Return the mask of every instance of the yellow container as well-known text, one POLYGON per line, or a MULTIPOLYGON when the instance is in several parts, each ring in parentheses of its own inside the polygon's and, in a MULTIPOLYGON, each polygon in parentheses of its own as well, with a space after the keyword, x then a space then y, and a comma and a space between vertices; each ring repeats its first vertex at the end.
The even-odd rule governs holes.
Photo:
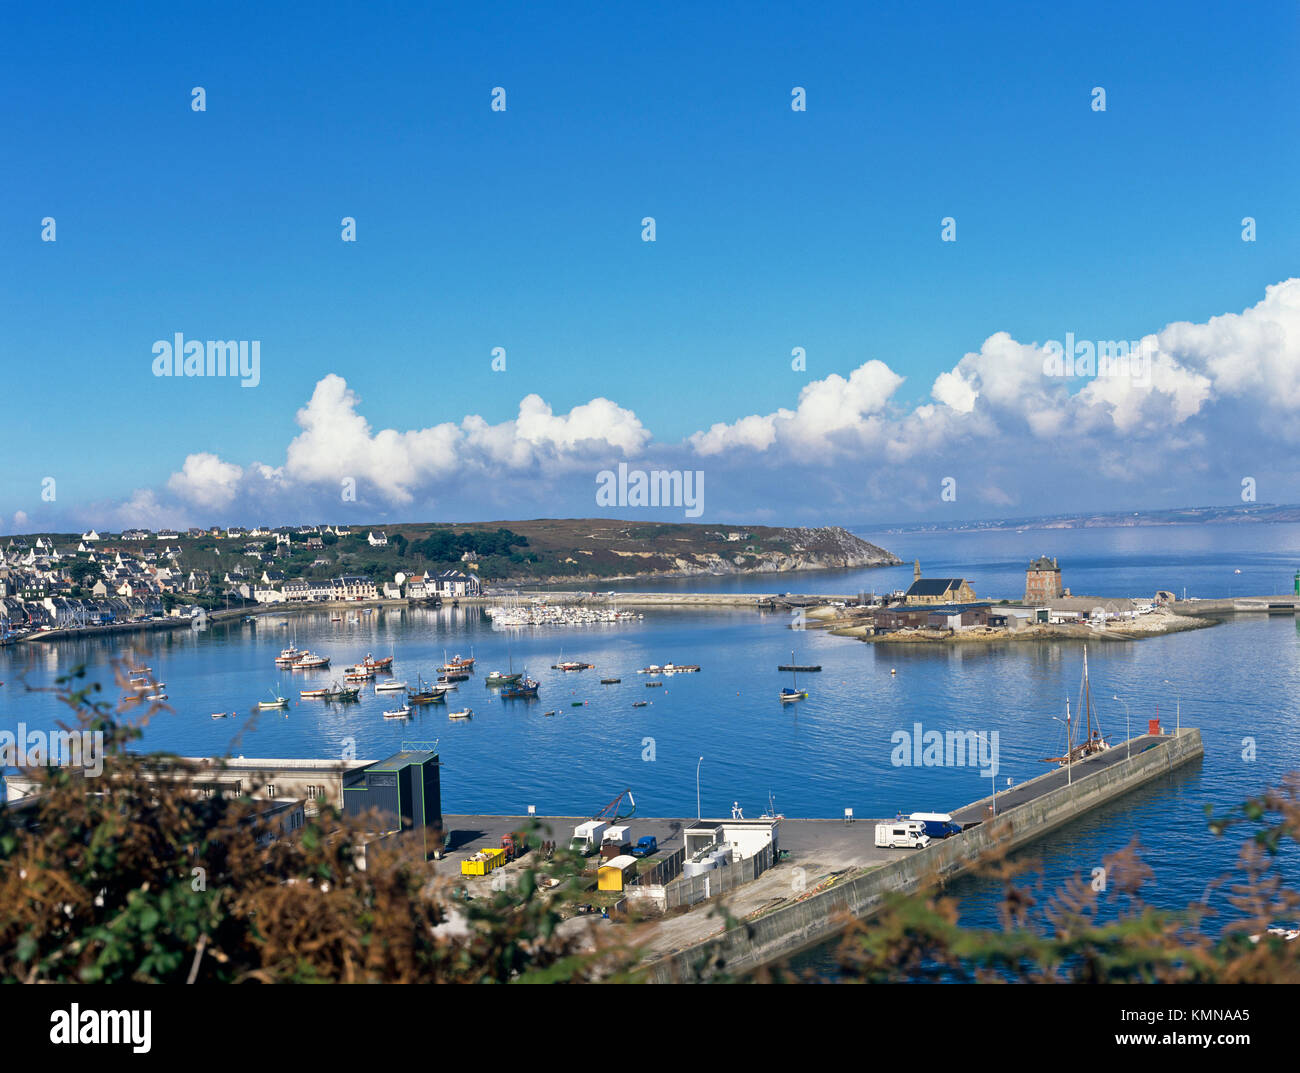
POLYGON ((601 865, 598 870, 598 889, 602 891, 622 891, 625 887, 634 877, 636 873, 636 859, 625 855, 613 858, 601 865))
POLYGON ((462 861, 461 868, 463 875, 484 875, 505 863, 505 850, 499 848, 481 851, 462 861))

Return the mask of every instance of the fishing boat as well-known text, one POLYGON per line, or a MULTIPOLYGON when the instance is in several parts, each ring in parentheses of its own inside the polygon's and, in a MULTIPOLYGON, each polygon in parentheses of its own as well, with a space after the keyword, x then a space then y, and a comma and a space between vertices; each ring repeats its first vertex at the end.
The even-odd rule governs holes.
MULTIPOLYGON (((791 702, 806 699, 809 695, 806 690, 800 690, 797 685, 797 671, 792 669, 792 686, 782 688, 780 695, 780 699, 782 703, 791 702)), ((793 650, 791 654, 792 658, 791 663, 793 666, 794 654, 793 650)))
POLYGON ((328 697, 331 691, 326 687, 303 690, 300 691, 300 698, 305 699, 320 699, 328 697))
POLYGON ((410 704, 405 704, 399 709, 389 711, 388 709, 382 713, 385 719, 405 719, 410 717, 412 709, 410 704))
POLYGON ((1076 745, 1073 740, 1077 717, 1072 718, 1068 696, 1066 702, 1066 748, 1064 756, 1045 758, 1044 762, 1065 766, 1086 760, 1110 748, 1101 733, 1099 719, 1095 721, 1088 673, 1087 650, 1085 645, 1083 656, 1083 665, 1080 691, 1079 708, 1085 719, 1085 734, 1083 740, 1076 745))
POLYGON ((376 693, 383 692, 399 692, 407 690, 407 683, 404 681, 400 682, 390 680, 376 684, 374 688, 376 693))
POLYGON ((393 663, 394 657, 392 656, 376 659, 369 652, 360 665, 375 671, 386 671, 390 670, 393 663))
POLYGON ((448 713, 449 719, 458 720, 470 719, 473 713, 471 708, 468 708, 448 713))
POLYGON ((339 687, 336 682, 334 687, 325 699, 333 701, 358 701, 360 694, 360 687, 339 687))
POLYGON ((509 659, 509 672, 492 671, 485 679, 485 684, 489 688, 511 685, 520 681, 522 674, 513 672, 512 655, 509 659))
POLYGON ((330 663, 330 657, 305 652, 301 657, 292 664, 292 668, 304 670, 321 669, 328 667, 330 663))
POLYGON ((344 669, 344 677, 346 681, 362 682, 374 678, 375 674, 374 670, 360 665, 355 665, 344 669))
POLYGON ((130 668, 129 673, 134 676, 143 676, 152 673, 152 668, 146 666, 142 667, 138 667, 130 668))
POLYGON ((519 682, 503 689, 499 695, 503 699, 523 699, 534 698, 538 696, 539 683, 525 675, 519 682))
POLYGON ((439 674, 437 683, 454 688, 455 684, 469 679, 469 674, 462 672, 439 674))
POLYGON ((278 665, 292 665, 305 654, 294 645, 284 648, 278 657, 273 661, 278 665))
POLYGON ((485 680, 485 685, 490 688, 512 685, 520 681, 522 674, 513 672, 512 655, 509 659, 509 672, 494 671, 488 674, 485 680))
POLYGON ((432 703, 445 702, 445 689, 429 683, 425 683, 421 675, 417 675, 417 689, 407 691, 408 705, 413 704, 419 705, 432 703))
POLYGON ((256 704, 259 710, 266 710, 283 708, 287 708, 288 704, 287 698, 277 695, 275 689, 268 690, 272 699, 265 701, 260 701, 256 704))
POLYGON ((444 653, 444 664, 438 669, 445 673, 451 673, 472 670, 475 663, 475 657, 462 657, 458 654, 451 659, 447 661, 444 653))

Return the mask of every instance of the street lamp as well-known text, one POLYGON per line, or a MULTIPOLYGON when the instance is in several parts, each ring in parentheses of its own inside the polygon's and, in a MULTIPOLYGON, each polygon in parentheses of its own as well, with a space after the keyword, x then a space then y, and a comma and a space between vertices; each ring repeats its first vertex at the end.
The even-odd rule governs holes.
POLYGON ((1181 695, 1179 687, 1169 680, 1163 680, 1165 685, 1170 685, 1175 692, 1177 701, 1176 714, 1176 737, 1180 730, 1181 695))
POLYGON ((702 755, 697 763, 697 822, 701 820, 700 799, 700 766, 704 758, 702 755))
POLYGON ((1126 759, 1131 759, 1131 742, 1129 708, 1126 702, 1115 694, 1112 699, 1124 705, 1126 712, 1126 738, 1127 754, 1126 759))
MULTIPOLYGON (((997 792, 995 779, 997 774, 996 767, 996 763, 990 767, 989 776, 991 780, 992 806, 992 818, 996 820, 996 798, 997 792)), ((990 752, 990 757, 992 757, 992 745, 983 733, 976 732, 977 738, 983 740, 990 752)))
MULTIPOLYGON (((1069 715, 1064 718, 1052 716, 1055 721, 1062 722, 1067 727, 1067 785, 1072 785, 1072 750, 1071 727, 1071 719, 1069 715)), ((1069 709, 1067 700, 1067 714, 1069 709)))

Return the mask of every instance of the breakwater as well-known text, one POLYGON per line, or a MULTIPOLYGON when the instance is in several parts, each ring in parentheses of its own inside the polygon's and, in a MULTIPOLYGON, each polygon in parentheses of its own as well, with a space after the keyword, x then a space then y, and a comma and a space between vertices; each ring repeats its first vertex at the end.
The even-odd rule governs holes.
MULTIPOLYGON (((1185 728, 1132 755, 1122 757, 1084 776, 1079 772, 1087 765, 1077 765, 1070 783, 1060 787, 1058 770, 1017 786, 1019 804, 998 811, 996 819, 989 817, 978 825, 920 851, 900 851, 897 858, 811 896, 746 922, 651 964, 643 974, 646 982, 665 983, 690 981, 707 976, 707 966, 720 958, 731 973, 744 973, 832 938, 846 913, 862 919, 880 910, 888 894, 906 894, 940 885, 973 868, 987 851, 1016 849, 1127 792, 1204 755, 1199 729, 1185 728)), ((994 801, 987 797, 953 813, 983 817, 994 801)))

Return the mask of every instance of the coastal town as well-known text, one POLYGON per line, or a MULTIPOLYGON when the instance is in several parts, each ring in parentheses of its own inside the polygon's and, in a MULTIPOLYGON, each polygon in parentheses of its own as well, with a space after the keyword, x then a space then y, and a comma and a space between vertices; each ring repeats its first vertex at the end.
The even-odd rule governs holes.
POLYGON ((200 612, 270 605, 395 600, 437 603, 481 594, 478 554, 470 549, 459 554, 464 568, 394 570, 384 579, 374 572, 337 572, 351 558, 375 558, 390 547, 388 535, 379 529, 354 533, 346 526, 306 525, 295 527, 190 529, 186 531, 129 529, 117 534, 92 530, 63 539, 55 536, 11 537, 0 550, 0 635, 9 641, 35 633, 188 618, 200 612))

